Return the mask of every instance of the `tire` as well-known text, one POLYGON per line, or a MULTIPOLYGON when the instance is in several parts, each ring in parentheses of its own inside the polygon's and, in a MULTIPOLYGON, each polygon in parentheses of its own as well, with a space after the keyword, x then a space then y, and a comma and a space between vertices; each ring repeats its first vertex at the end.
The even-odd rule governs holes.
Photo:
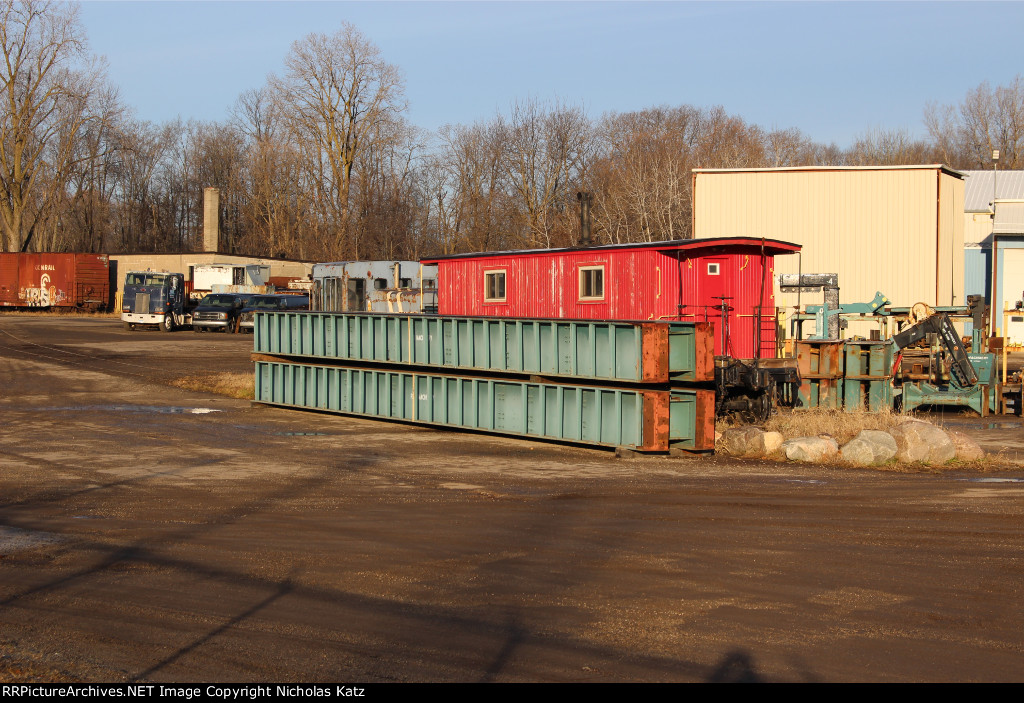
POLYGON ((204 328, 196 326, 193 326, 193 332, 198 333, 204 331, 204 328))
POLYGON ((134 325, 131 323, 127 321, 123 322, 123 327, 125 331, 131 331, 134 329, 134 325))
POLYGON ((169 314, 165 314, 163 321, 159 325, 160 331, 165 332, 170 332, 174 330, 174 324, 173 315, 169 314))

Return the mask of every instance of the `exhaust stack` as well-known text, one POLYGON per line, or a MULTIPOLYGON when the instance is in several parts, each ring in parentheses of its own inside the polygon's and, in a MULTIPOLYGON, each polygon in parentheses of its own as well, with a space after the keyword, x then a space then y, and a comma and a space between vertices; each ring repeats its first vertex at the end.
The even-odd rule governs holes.
POLYGON ((580 223, 581 229, 580 246, 591 246, 591 219, 590 208, 592 201, 592 193, 588 192, 578 192, 577 197, 580 203, 580 223))

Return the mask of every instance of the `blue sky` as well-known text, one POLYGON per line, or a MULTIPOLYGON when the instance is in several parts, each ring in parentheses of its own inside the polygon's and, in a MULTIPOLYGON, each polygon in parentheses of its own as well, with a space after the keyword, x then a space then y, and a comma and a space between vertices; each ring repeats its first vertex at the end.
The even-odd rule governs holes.
POLYGON ((81 16, 93 52, 107 56, 110 78, 139 118, 161 122, 175 117, 222 121, 240 92, 263 85, 267 73, 280 70, 291 43, 313 32, 333 33, 344 20, 356 25, 404 74, 411 122, 425 129, 488 118, 518 98, 556 99, 583 106, 590 116, 662 105, 722 106, 728 111, 767 128, 798 127, 814 139, 846 146, 870 127, 903 128, 924 137, 922 114, 927 102, 957 103, 982 81, 1002 85, 1024 72, 1024 2, 752 2, 271 2, 145 2, 83 2, 81 16))

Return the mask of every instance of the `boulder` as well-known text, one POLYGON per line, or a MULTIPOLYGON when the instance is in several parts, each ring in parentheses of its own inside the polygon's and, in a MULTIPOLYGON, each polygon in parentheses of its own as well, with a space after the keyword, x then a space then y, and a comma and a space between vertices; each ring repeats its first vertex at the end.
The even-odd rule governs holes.
POLYGON ((782 434, 775 432, 765 432, 759 428, 752 426, 744 426, 725 430, 722 434, 720 442, 721 451, 732 456, 743 457, 762 457, 777 451, 782 443, 782 434))
POLYGON ((930 465, 936 465, 945 463, 956 457, 956 450, 952 440, 943 430, 931 424, 918 421, 910 421, 899 424, 888 432, 895 439, 897 446, 896 459, 901 462, 908 463, 922 463, 930 465))
POLYGON ((956 453, 956 459, 971 462, 980 460, 984 457, 985 453, 983 449, 972 439, 963 433, 954 431, 947 431, 947 434, 953 443, 956 453))
POLYGON ((838 453, 838 445, 834 439, 826 437, 802 437, 784 441, 781 446, 788 460, 807 462, 820 462, 835 457, 838 453))
POLYGON ((895 456, 898 449, 896 441, 889 433, 877 430, 862 430, 855 438, 842 447, 840 453, 843 459, 854 464, 863 466, 883 464, 895 456))
POLYGON ((732 456, 752 456, 756 454, 761 443, 761 435, 764 434, 760 429, 751 425, 744 425, 740 427, 731 427, 722 433, 722 453, 732 456))
POLYGON ((780 450, 784 440, 783 435, 778 432, 763 432, 761 437, 762 447, 762 453, 766 456, 776 453, 780 450))

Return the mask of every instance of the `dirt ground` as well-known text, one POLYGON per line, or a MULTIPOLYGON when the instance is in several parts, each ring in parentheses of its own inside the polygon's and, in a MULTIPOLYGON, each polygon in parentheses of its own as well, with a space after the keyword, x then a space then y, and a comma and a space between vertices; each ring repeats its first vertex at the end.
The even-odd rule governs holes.
POLYGON ((612 452, 273 408, 162 385, 190 372, 248 370, 251 336, 122 330, 115 318, 0 315, 0 680, 147 681, 1024 681, 1024 468, 1013 463, 1024 447, 1020 418, 946 417, 1004 456, 987 470, 904 473, 711 458, 615 458, 612 452))

